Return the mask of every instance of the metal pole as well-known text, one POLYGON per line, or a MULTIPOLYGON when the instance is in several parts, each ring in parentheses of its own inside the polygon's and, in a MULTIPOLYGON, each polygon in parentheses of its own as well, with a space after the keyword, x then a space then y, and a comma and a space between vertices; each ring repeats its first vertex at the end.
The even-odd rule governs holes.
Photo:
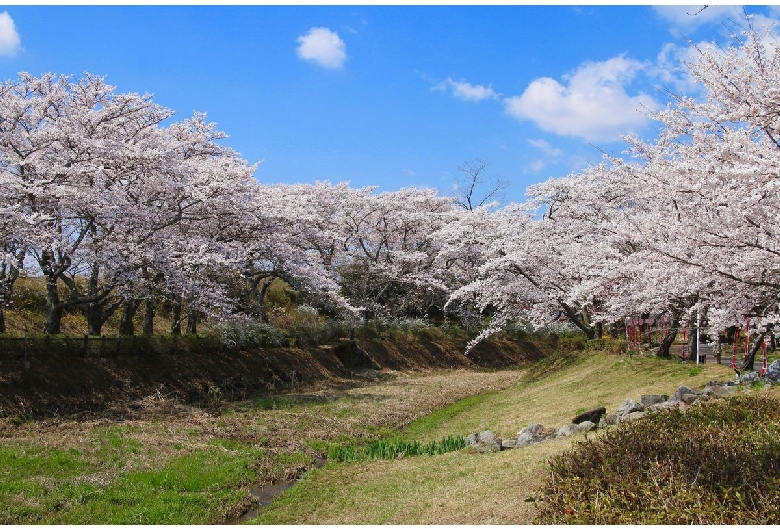
POLYGON ((696 329, 696 364, 700 364, 700 313, 697 308, 696 329))

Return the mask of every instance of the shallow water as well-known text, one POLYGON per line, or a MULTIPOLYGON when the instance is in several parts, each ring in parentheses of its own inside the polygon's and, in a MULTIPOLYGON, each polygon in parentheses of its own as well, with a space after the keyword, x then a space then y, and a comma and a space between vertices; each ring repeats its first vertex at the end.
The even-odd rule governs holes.
MULTIPOLYGON (((282 494, 300 480, 300 478, 292 481, 269 485, 255 484, 250 489, 250 493, 258 499, 259 505, 255 508, 251 509, 237 518, 228 522, 227 524, 240 524, 257 516, 263 508, 267 507, 275 498, 282 494)), ((326 458, 315 455, 315 459, 314 468, 322 468, 327 462, 326 458)))

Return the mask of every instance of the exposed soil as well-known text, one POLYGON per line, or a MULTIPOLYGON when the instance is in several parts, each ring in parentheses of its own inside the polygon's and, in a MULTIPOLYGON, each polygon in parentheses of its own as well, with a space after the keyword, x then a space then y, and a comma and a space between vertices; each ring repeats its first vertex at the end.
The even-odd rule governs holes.
POLYGON ((347 388, 361 385, 367 379, 374 379, 384 371, 416 372, 437 369, 501 368, 521 365, 543 356, 539 341, 496 339, 483 342, 468 355, 463 354, 467 337, 450 337, 443 334, 430 338, 399 334, 391 337, 358 340, 356 344, 347 341, 311 348, 280 348, 233 352, 202 352, 190 350, 185 353, 171 354, 156 353, 107 357, 88 357, 64 354, 36 355, 21 359, 8 357, 0 359, 0 417, 43 417, 116 413, 126 415, 135 407, 142 410, 145 401, 165 399, 207 407, 221 402, 245 399, 250 396, 295 391, 347 388))

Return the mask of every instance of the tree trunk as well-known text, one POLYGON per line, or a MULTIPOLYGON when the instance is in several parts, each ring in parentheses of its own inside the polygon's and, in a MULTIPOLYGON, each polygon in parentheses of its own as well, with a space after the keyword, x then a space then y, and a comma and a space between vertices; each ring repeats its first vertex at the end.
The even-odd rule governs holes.
POLYGON ((688 324, 688 328, 690 331, 688 338, 688 359, 689 359, 695 362, 698 358, 697 337, 697 323, 695 315, 692 315, 689 319, 688 324))
POLYGON ((715 359, 717 364, 721 364, 722 356, 722 342, 721 337, 722 336, 718 335, 717 342, 717 346, 715 352, 715 359))
POLYGON ((145 309, 143 331, 143 335, 147 337, 152 337, 154 330, 154 325, 155 307, 154 302, 151 298, 145 299, 145 309))
POLYGON ((262 322, 268 324, 269 320, 268 314, 266 309, 265 298, 266 294, 274 279, 272 276, 270 280, 266 281, 260 289, 257 298, 260 313, 260 317, 262 322))
POLYGON ((187 319, 186 324, 185 333, 192 335, 197 334, 197 310, 192 309, 188 308, 186 312, 187 314, 187 319))
POLYGON ((13 279, 3 274, 0 281, 0 333, 6 333, 6 328, 4 310, 10 302, 13 279))
POLYGON ((23 265, 25 253, 24 250, 14 250, 6 247, 6 250, 13 254, 16 260, 15 264, 6 261, 0 268, 0 333, 6 333, 6 326, 4 310, 11 302, 11 297, 14 283, 18 278, 20 269, 23 265))
POLYGON ((182 319, 181 315, 182 311, 182 305, 180 299, 173 304, 172 312, 171 335, 181 335, 181 323, 182 319))
POLYGON ((56 277, 46 276, 46 297, 47 305, 46 318, 43 331, 47 334, 59 334, 61 331, 61 321, 64 307, 60 300, 57 285, 57 281, 56 277))
POLYGON ((603 322, 600 321, 595 323, 595 338, 599 339, 603 338, 603 322))
POLYGON ((104 322, 102 315, 102 309, 96 303, 88 303, 83 306, 83 311, 87 322, 89 335, 100 336, 102 333, 102 326, 104 322))
POLYGON ((748 370, 753 371, 754 367, 755 357, 758 351, 762 346, 766 332, 759 333, 749 351, 747 357, 744 361, 741 367, 741 371, 748 370))
POLYGON ((676 338, 677 334, 679 330, 679 321, 674 321, 663 338, 659 347, 658 353, 658 357, 665 358, 671 358, 670 350, 671 346, 674 342, 676 338))
POLYGON ((612 322, 609 327, 609 334, 612 339, 617 338, 625 335, 625 323, 617 321, 619 322, 612 322))
POLYGON ((127 300, 122 305, 123 309, 118 332, 119 336, 133 336, 135 331, 134 326, 134 318, 137 311, 140 306, 141 300, 127 300))
POLYGON ((581 313, 577 313, 569 306, 559 300, 559 302, 565 313, 571 322, 577 327, 584 332, 589 340, 595 338, 595 330, 589 323, 587 311, 583 309, 581 313))

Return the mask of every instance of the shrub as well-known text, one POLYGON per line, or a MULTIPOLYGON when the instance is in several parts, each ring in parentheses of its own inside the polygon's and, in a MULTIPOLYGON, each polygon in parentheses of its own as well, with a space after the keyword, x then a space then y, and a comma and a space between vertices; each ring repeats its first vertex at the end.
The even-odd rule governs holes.
POLYGON ((621 425, 601 436, 580 442, 570 450, 552 458, 550 462, 551 472, 544 487, 536 524, 772 524, 780 519, 780 398, 765 394, 749 394, 705 403, 682 412, 675 410, 652 414, 639 421, 621 425))
POLYGON ((286 338, 283 332, 268 324, 251 320, 225 320, 217 323, 214 327, 214 332, 218 334, 220 342, 227 347, 233 349, 250 349, 264 347, 276 347, 281 346, 286 343, 286 338))

